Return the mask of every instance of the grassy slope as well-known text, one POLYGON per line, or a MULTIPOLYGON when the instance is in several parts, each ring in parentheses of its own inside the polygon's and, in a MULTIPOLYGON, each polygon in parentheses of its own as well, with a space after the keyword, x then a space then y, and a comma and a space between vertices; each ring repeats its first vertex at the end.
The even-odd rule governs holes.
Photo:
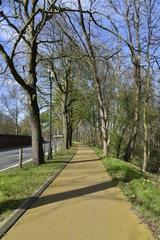
POLYGON ((101 157, 104 166, 105 166, 106 170, 112 178, 115 184, 119 186, 128 200, 132 202, 133 210, 143 221, 147 223, 154 233, 155 237, 160 240, 160 175, 156 174, 143 173, 140 169, 133 165, 134 164, 127 163, 119 159, 111 157, 102 157, 102 150, 98 148, 93 148, 97 154, 101 157))
POLYGON ((40 166, 36 166, 31 163, 25 164, 24 165, 22 169, 14 168, 0 173, 0 221, 4 220, 4 219, 12 213, 12 211, 16 209, 24 200, 35 192, 42 184, 59 169, 63 162, 64 162, 68 161, 76 150, 75 146, 68 150, 55 155, 52 160, 46 160, 45 164, 40 166))
POLYGON ((157 178, 150 174, 144 173, 136 167, 131 164, 115 158, 110 157, 106 158, 103 157, 102 160, 105 167, 107 171, 111 176, 113 180, 122 190, 124 194, 133 205, 133 209, 141 218, 144 221, 148 224, 154 233, 157 238, 160 239, 160 186, 158 182, 158 175, 157 178))

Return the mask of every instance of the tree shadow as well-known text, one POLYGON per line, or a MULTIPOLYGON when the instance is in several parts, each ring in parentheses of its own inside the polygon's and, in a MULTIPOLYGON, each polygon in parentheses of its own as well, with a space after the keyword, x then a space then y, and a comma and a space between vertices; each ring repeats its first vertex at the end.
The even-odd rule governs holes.
POLYGON ((141 170, 133 169, 135 168, 126 167, 125 171, 124 172, 120 170, 122 169, 117 168, 117 172, 115 168, 114 171, 115 172, 117 173, 113 175, 115 176, 112 176, 112 179, 115 184, 118 185, 119 182, 129 183, 129 182, 134 180, 137 179, 141 179, 144 175, 142 171, 141 170))
POLYGON ((93 159, 93 158, 89 160, 90 159, 77 160, 71 161, 66 158, 67 159, 62 158, 64 159, 60 159, 56 158, 58 159, 48 160, 46 162, 47 164, 52 163, 63 163, 61 164, 65 163, 70 164, 81 163, 85 162, 83 163, 90 162, 96 162, 101 160, 98 158, 93 159))
POLYGON ((26 201, 27 197, 26 198, 16 199, 5 200, 0 202, 0 210, 1 220, 2 222, 5 218, 5 213, 9 211, 9 212, 12 211, 16 210, 17 208, 21 208, 21 204, 26 201), (3 216, 4 213, 4 218, 3 216))
POLYGON ((34 204, 30 206, 30 208, 34 208, 49 204, 66 200, 79 197, 90 194, 97 192, 98 192, 111 188, 115 187, 115 184, 111 181, 106 181, 108 182, 104 182, 97 184, 96 184, 89 186, 78 189, 58 193, 49 195, 47 196, 42 196, 39 198, 37 200, 34 204))
POLYGON ((104 182, 97 184, 92 185, 78 189, 71 190, 69 191, 52 194, 47 196, 43 196, 43 195, 39 197, 36 195, 31 196, 31 197, 19 199, 18 200, 14 199, 1 202, 0 210, 0 214, 3 214, 8 211, 13 211, 17 209, 17 208, 22 209, 25 211, 29 208, 34 208, 49 204, 58 202, 70 199, 75 198, 93 193, 98 192, 105 190, 109 188, 115 187, 115 184, 111 181, 106 181, 108 182, 104 182))
POLYGON ((90 159, 82 160, 75 160, 68 163, 71 164, 80 163, 84 163, 91 162, 100 161, 100 159, 98 158, 93 159, 93 157, 90 161, 90 159))
POLYGON ((82 160, 77 160, 71 161, 59 160, 57 161, 53 160, 49 162, 47 162, 47 164, 50 163, 66 163, 70 164, 83 163, 91 162, 100 161, 100 159, 96 158, 97 159, 93 159, 89 160, 90 159, 82 160))

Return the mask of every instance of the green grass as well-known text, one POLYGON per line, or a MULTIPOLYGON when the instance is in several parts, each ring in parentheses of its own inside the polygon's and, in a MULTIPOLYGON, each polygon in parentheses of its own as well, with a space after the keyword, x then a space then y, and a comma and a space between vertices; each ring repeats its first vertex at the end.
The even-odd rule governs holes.
POLYGON ((107 172, 112 176, 113 180, 123 191, 125 196, 131 201, 136 212, 151 228, 155 234, 160 240, 160 189, 156 182, 152 180, 152 177, 149 177, 149 175, 142 172, 142 171, 130 164, 118 159, 109 157, 111 158, 103 158, 103 162, 105 167, 106 167, 107 172))
POLYGON ((53 157, 53 160, 46 160, 46 163, 42 165, 38 166, 36 166, 31 163, 24 164, 22 169, 14 168, 0 173, 0 221, 2 221, 14 211, 21 203, 31 195, 59 169, 63 163, 69 161, 69 160, 76 150, 76 148, 74 145, 71 149, 64 151, 62 151, 57 154, 53 157))
MULTIPOLYGON (((160 175, 151 174, 147 173, 143 173, 140 169, 133 165, 112 157, 101 157, 103 163, 107 171, 112 178, 115 184, 119 186, 128 200, 132 202, 133 210, 143 221, 147 223, 154 233, 157 239, 160 239, 160 184, 159 179, 160 181, 160 175)), ((100 150, 95 150, 97 154, 102 156, 102 153, 98 152, 100 150)))

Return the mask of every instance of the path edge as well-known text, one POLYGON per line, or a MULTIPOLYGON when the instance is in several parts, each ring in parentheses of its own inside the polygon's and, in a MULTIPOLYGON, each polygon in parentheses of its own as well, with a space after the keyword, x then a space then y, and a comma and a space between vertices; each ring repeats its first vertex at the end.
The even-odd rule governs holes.
POLYGON ((14 210, 12 214, 0 223, 0 240, 9 230, 19 219, 28 209, 36 200, 58 176, 64 169, 73 158, 77 152, 78 148, 78 144, 75 151, 67 162, 62 164, 62 165, 47 181, 42 185, 40 187, 34 194, 30 196, 15 210, 14 210))

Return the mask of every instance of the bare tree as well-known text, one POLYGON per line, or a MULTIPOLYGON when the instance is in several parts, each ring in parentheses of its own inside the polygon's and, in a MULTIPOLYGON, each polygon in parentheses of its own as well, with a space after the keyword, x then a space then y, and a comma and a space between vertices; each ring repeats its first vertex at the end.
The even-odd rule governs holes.
POLYGON ((111 9, 116 15, 118 20, 119 16, 125 24, 123 31, 121 27, 122 26, 118 23, 122 21, 115 21, 115 17, 110 15, 106 15, 106 19, 110 24, 110 28, 103 26, 92 16, 91 15, 93 22, 101 28, 114 35, 124 43, 128 48, 130 52, 131 60, 133 67, 134 76, 135 84, 135 101, 133 121, 133 126, 130 138, 124 154, 124 161, 128 161, 133 151, 137 136, 138 132, 139 125, 140 119, 141 94, 142 85, 141 72, 141 56, 142 50, 140 34, 141 20, 141 1, 137 1, 133 0, 129 1, 125 0, 116 2, 111 0, 109 2, 111 9))
POLYGON ((144 103, 143 110, 143 118, 144 138, 144 143, 143 150, 144 148, 143 155, 143 163, 142 170, 145 171, 147 170, 148 161, 150 157, 150 134, 151 136, 150 129, 150 124, 148 120, 149 111, 150 105, 150 101, 152 89, 153 66, 154 62, 152 63, 153 52, 155 55, 156 51, 154 50, 158 47, 155 44, 155 39, 156 41, 155 35, 157 28, 156 23, 159 18, 159 16, 157 20, 157 16, 153 13, 155 13, 156 5, 156 1, 154 0, 145 0, 144 3, 144 7, 145 11, 144 12, 146 20, 146 37, 144 41, 145 41, 146 45, 146 65, 144 81, 144 95, 143 99, 144 103))
POLYGON ((124 160, 128 161, 133 151, 136 141, 138 134, 140 119, 141 115, 140 113, 143 108, 144 143, 144 169, 146 169, 146 165, 149 151, 148 146, 149 136, 147 118, 147 112, 149 101, 148 102, 151 83, 150 73, 151 63, 151 59, 153 60, 155 53, 156 49, 159 45, 157 35, 157 31, 158 27, 157 22, 159 21, 158 8, 158 1, 154 0, 145 0, 144 2, 139 0, 122 0, 124 1, 116 0, 118 1, 109 0, 108 3, 104 3, 105 8, 106 10, 110 9, 114 14, 105 14, 103 10, 99 11, 99 13, 96 12, 95 15, 90 15, 94 23, 102 29, 106 30, 109 33, 114 35, 124 43, 127 47, 130 52, 130 62, 132 66, 134 74, 135 86, 135 100, 132 130, 129 141, 126 148, 124 156, 124 160), (147 75, 147 79, 145 85, 142 76, 142 70, 147 66, 148 66, 146 71, 147 75), (97 16, 105 19, 104 24, 97 20, 97 16), (145 95, 144 99, 142 99, 142 86, 145 91, 145 95), (141 107, 144 102, 144 108, 141 107), (152 45, 152 51, 150 50, 152 45))
MULTIPOLYGON (((89 11, 85 11, 82 6, 82 4, 80 0, 78 0, 78 7, 77 14, 71 14, 71 15, 66 13, 63 17, 63 22, 59 23, 58 23, 61 29, 68 38, 72 43, 74 47, 77 51, 78 52, 80 57, 86 62, 89 67, 91 73, 91 77, 94 83, 95 93, 96 93, 99 106, 99 110, 101 123, 101 130, 103 142, 103 154, 106 155, 108 154, 108 126, 107 122, 108 120, 105 108, 103 101, 102 92, 101 78, 99 75, 99 62, 98 45, 97 47, 95 43, 97 41, 91 36, 94 36, 94 32, 91 31, 92 26, 91 25, 91 19, 89 14, 87 19, 86 19, 84 14, 86 14, 91 13, 93 5, 96 1, 90 1, 90 6, 89 11), (80 28, 75 27, 80 25, 80 28)), ((105 59, 106 55, 104 58, 105 59)))
POLYGON ((10 116, 3 114, 5 113, 0 111, 0 134, 14 134, 15 122, 14 124, 13 118, 10 117, 10 116))
POLYGON ((43 4, 38 1, 4 1, 3 0, 2 7, 5 6, 1 12, 0 10, 1 30, 3 35, 2 35, 0 43, 0 53, 6 63, 6 68, 9 68, 10 72, 15 80, 20 84, 24 91, 27 97, 29 114, 31 126, 32 136, 32 158, 34 163, 38 165, 44 163, 44 157, 42 143, 42 138, 40 122, 40 117, 38 104, 37 99, 37 90, 36 88, 38 79, 37 78, 37 60, 38 48, 40 45, 41 41, 38 40, 40 33, 46 22, 53 14, 48 12, 50 12, 50 10, 54 11, 56 1, 50 1, 49 5, 45 0, 43 4))
POLYGON ((2 106, 3 112, 8 115, 14 120, 15 124, 15 134, 18 135, 19 133, 19 125, 20 121, 23 116, 22 116, 25 112, 24 110, 26 106, 24 99, 24 97, 25 97, 23 93, 18 87, 19 86, 11 86, 13 87, 8 87, 7 92, 3 93, 0 97, 1 102, 2 106))

